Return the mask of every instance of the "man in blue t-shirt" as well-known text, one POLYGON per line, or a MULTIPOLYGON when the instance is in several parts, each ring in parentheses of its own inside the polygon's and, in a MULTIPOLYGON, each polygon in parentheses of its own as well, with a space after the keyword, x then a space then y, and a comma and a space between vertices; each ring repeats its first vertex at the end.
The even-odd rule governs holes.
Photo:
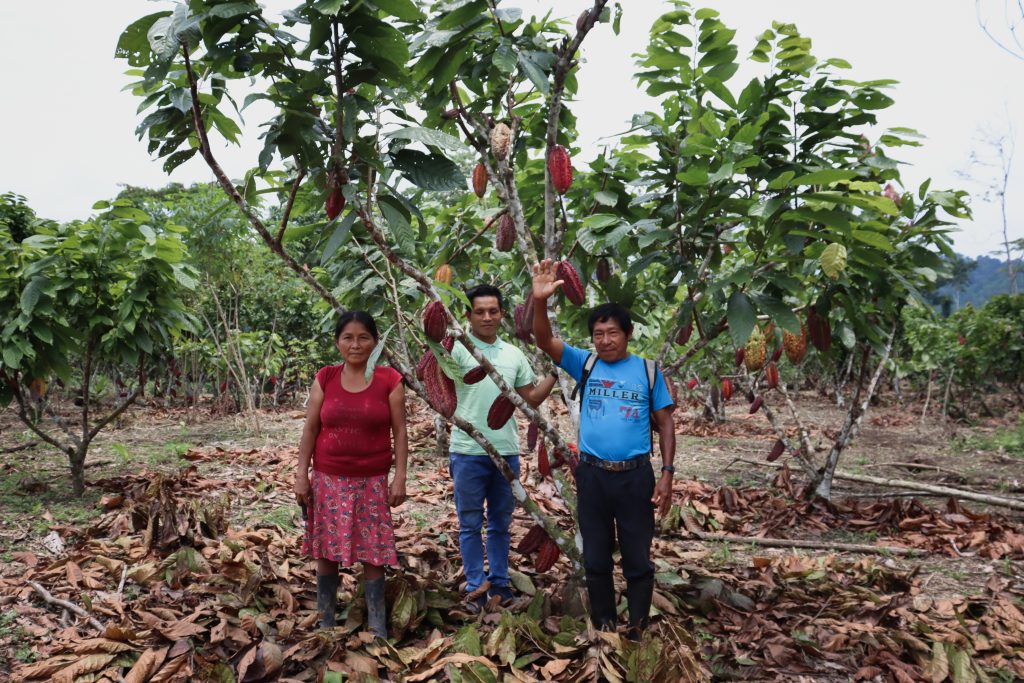
POLYGON ((579 527, 583 542, 583 556, 591 617, 596 628, 615 628, 617 614, 612 574, 616 536, 621 555, 629 617, 629 636, 636 639, 647 623, 653 594, 654 568, 650 555, 655 523, 654 508, 663 516, 670 510, 675 447, 674 426, 671 415, 674 405, 660 370, 655 367, 652 387, 645 360, 629 353, 628 346, 633 327, 628 309, 610 302, 593 308, 587 321, 597 358, 587 374, 589 352, 574 347, 553 336, 547 312, 547 300, 564 282, 556 279, 553 261, 545 260, 533 267, 534 331, 537 346, 582 385, 579 441, 580 463, 576 471, 579 527), (658 430, 662 465, 657 485, 651 464, 653 422, 658 430))

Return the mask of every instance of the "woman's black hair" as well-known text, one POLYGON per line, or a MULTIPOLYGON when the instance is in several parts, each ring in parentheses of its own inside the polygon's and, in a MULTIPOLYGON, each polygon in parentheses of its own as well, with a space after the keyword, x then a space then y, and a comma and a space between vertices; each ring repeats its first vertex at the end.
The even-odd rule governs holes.
POLYGON ((354 311, 350 310, 340 315, 335 326, 334 335, 336 341, 340 336, 346 325, 353 321, 358 322, 365 326, 375 341, 379 341, 379 333, 374 318, 368 313, 364 311, 354 311))
POLYGON ((624 333, 629 334, 633 331, 633 326, 629 310, 625 307, 616 303, 606 303, 594 307, 591 311, 588 320, 588 326, 590 334, 593 335, 594 327, 597 322, 607 322, 610 320, 615 320, 624 333))

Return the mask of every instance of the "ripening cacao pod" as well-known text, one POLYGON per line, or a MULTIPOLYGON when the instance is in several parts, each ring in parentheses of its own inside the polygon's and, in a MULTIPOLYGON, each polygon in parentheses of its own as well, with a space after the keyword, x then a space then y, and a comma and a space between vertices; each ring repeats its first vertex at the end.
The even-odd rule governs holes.
POLYGON ((523 314, 523 322, 524 330, 530 333, 530 343, 533 343, 532 331, 533 329, 534 307, 534 302, 532 288, 528 288, 526 292, 525 301, 525 308, 523 314))
POLYGON ((831 342, 831 331, 828 319, 818 314, 815 307, 811 306, 808 313, 808 321, 807 326, 811 342, 820 353, 828 353, 831 342))
POLYGON ((517 552, 527 555, 531 554, 539 550, 542 543, 549 535, 540 524, 534 524, 516 547, 517 552))
POLYGON ((761 370, 764 366, 766 358, 766 344, 765 339, 756 326, 746 344, 744 355, 744 363, 748 371, 756 373, 761 370))
POLYGON ((428 305, 424 311, 422 321, 425 334, 432 340, 436 342, 441 342, 444 337, 447 330, 448 322, 443 303, 439 301, 433 301, 428 305))
POLYGON ((740 367, 744 361, 745 351, 745 347, 740 347, 735 350, 735 367, 740 367))
POLYGON ((515 406, 509 398, 502 394, 497 397, 492 404, 488 412, 487 419, 487 424, 490 429, 495 430, 499 429, 504 426, 513 415, 515 411, 515 406))
POLYGON ((777 366, 773 363, 769 363, 765 369, 765 377, 768 390, 769 389, 774 389, 778 386, 779 376, 779 372, 777 366))
POLYGON ((538 572, 543 573, 549 571, 554 565, 560 554, 560 550, 555 541, 546 535, 542 542, 535 561, 535 568, 538 572))
POLYGON ((798 364, 805 358, 807 342, 807 332, 806 327, 802 321, 800 335, 796 335, 784 330, 783 335, 783 347, 789 361, 794 364, 798 364))
POLYGON ((757 412, 762 407, 763 403, 763 397, 759 396, 754 398, 749 409, 749 414, 753 414, 757 412))
POLYGON ((326 201, 325 208, 329 220, 334 220, 341 213, 344 208, 346 201, 342 188, 339 187, 331 191, 326 201))
POLYGON ((432 350, 428 348, 427 350, 417 365, 415 373, 418 380, 422 382, 425 380, 425 373, 428 366, 431 362, 437 363, 432 350))
POLYGON ((767 462, 772 462, 778 459, 783 453, 785 449, 785 445, 784 440, 778 439, 773 446, 767 457, 767 462))
POLYGON ((490 135, 490 145, 492 153, 496 159, 501 160, 507 159, 509 151, 511 139, 511 129, 504 123, 499 122, 493 128, 490 135))
POLYGON ((543 440, 541 440, 538 450, 538 470, 542 477, 550 477, 552 469, 546 446, 543 440))
POLYGON ((525 343, 533 344, 532 327, 532 320, 527 320, 526 315, 526 304, 517 304, 514 309, 513 318, 514 322, 515 336, 525 343))
POLYGON ((532 452, 536 448, 538 440, 539 426, 535 420, 530 422, 527 432, 527 450, 532 452))
POLYGON ((448 285, 452 283, 453 273, 452 268, 447 264, 443 264, 436 270, 434 279, 438 282, 448 285))
POLYGON ((779 345, 775 349, 771 356, 770 361, 774 363, 778 362, 783 352, 783 346, 779 345))
POLYGON ((549 174, 553 187, 559 195, 564 195, 570 187, 572 182, 572 169, 571 160, 568 151, 562 145, 555 145, 549 151, 547 162, 549 174))
POLYGON ((441 414, 447 418, 452 418, 457 406, 457 398, 454 381, 445 375, 436 359, 431 354, 432 362, 428 362, 424 370, 424 383, 428 400, 433 407, 441 414))
POLYGON ((484 367, 478 365, 465 373, 463 377, 463 383, 470 385, 475 384, 483 380, 488 375, 484 367))
POLYGON ((482 198, 486 192, 486 188, 488 180, 487 168, 484 163, 480 162, 474 168, 472 175, 472 182, 473 190, 477 197, 482 198))
POLYGON ((596 267, 596 276, 598 281, 603 283, 608 281, 611 276, 611 267, 607 258, 603 257, 598 260, 596 267))
POLYGON ((692 391, 693 390, 698 386, 698 380, 695 378, 691 378, 687 384, 687 388, 692 391))
POLYGON ((589 17, 589 10, 584 10, 579 16, 576 22, 576 28, 577 32, 581 32, 584 28, 589 17))
POLYGON ((516 235, 514 220, 510 214, 506 212, 501 216, 496 233, 495 242, 495 248, 500 251, 507 252, 514 248, 516 235))
POLYGON ((721 395, 723 400, 728 400, 732 397, 733 393, 733 387, 732 383, 730 379, 726 378, 721 381, 721 395))
POLYGON ((567 261, 559 261, 557 265, 556 274, 557 279, 563 280, 562 289, 566 296, 573 304, 578 306, 583 304, 585 300, 585 291, 578 273, 573 265, 567 261))
POLYGON ((453 349, 455 341, 454 337, 450 336, 446 336, 440 341, 442 348, 443 348, 450 353, 453 349))
POLYGON ((693 331, 693 324, 691 320, 687 325, 680 327, 676 335, 675 342, 678 345, 682 346, 688 343, 693 331))
POLYGON ((775 329, 775 323, 770 321, 769 321, 764 330, 763 333, 764 338, 768 341, 772 339, 775 329))

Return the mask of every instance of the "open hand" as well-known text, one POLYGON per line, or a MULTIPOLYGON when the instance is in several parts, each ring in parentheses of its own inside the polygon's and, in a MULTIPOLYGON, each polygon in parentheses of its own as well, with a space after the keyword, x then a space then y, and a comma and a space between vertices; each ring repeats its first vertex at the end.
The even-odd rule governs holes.
POLYGON ((550 259, 544 259, 533 266, 533 297, 536 299, 546 299, 553 295, 564 282, 563 280, 556 279, 556 263, 550 259))
POLYGON ((664 517, 670 511, 672 503, 672 476, 661 476, 656 485, 653 497, 651 502, 656 506, 660 517, 664 517))

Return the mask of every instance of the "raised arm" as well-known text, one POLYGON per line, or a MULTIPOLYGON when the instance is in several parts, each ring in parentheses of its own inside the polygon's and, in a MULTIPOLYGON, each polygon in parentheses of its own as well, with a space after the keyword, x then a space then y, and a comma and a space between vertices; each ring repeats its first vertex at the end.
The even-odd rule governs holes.
POLYGON ((545 259, 533 266, 533 290, 532 294, 534 306, 533 323, 533 333, 538 347, 553 359, 556 364, 561 362, 564 346, 561 340, 553 336, 547 309, 547 300, 552 296, 564 282, 556 279, 554 262, 549 259, 545 259))

